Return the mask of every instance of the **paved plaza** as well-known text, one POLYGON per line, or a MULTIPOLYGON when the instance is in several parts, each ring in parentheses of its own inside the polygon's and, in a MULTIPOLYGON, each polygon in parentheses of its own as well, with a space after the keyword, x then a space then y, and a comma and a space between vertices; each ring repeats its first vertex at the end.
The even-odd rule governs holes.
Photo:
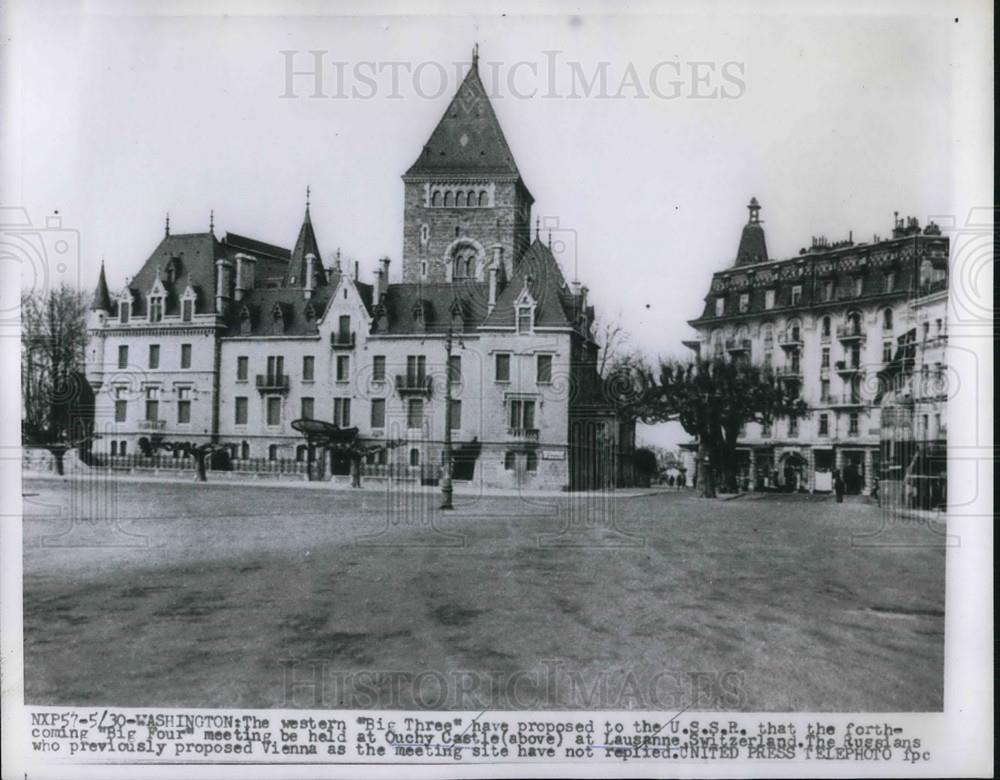
POLYGON ((24 612, 26 701, 35 704, 148 706, 509 709, 513 708, 720 709, 755 711, 924 711, 943 707, 944 530, 926 520, 886 516, 878 506, 807 496, 748 496, 733 501, 701 500, 688 491, 629 496, 456 496, 456 512, 439 514, 434 495, 341 490, 303 490, 293 485, 114 483, 73 479, 27 479, 24 484, 24 612))

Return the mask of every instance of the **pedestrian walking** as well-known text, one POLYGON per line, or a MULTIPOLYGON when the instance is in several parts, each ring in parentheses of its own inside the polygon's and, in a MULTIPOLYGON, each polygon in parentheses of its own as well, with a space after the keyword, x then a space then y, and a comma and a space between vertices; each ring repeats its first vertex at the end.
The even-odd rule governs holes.
POLYGON ((837 503, 843 503, 843 499, 845 490, 845 484, 840 472, 839 470, 834 472, 834 488, 837 503))

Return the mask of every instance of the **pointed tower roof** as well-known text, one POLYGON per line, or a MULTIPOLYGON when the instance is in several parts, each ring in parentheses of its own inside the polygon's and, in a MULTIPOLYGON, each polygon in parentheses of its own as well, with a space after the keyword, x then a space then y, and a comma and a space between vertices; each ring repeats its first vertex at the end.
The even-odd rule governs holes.
POLYGON ((483 173, 519 175, 518 169, 478 73, 478 56, 474 56, 472 65, 450 104, 426 143, 417 161, 411 166, 406 175, 446 173, 483 173))
POLYGON ((109 291, 107 285, 103 259, 102 261, 99 276, 92 303, 91 309, 95 311, 101 310, 107 312, 111 312, 112 308, 109 291))
POLYGON ((747 207, 749 212, 749 220, 743 229, 736 259, 736 265, 740 265, 764 262, 768 259, 764 230, 759 218, 761 207, 756 198, 752 197, 747 207))
POLYGON ((315 286, 326 285, 328 280, 322 266, 321 256, 311 221, 309 198, 310 191, 307 187, 307 195, 304 219, 290 259, 286 284, 291 283, 291 279, 295 280, 294 285, 304 287, 307 268, 306 256, 310 254, 315 256, 314 270, 315 278, 315 286))

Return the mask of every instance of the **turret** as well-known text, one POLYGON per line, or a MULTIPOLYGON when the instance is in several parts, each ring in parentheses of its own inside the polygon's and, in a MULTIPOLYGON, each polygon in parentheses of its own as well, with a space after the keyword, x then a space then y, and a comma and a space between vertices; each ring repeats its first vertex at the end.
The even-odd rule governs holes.
POLYGON ((768 257, 764 232, 759 216, 761 207, 756 198, 752 197, 748 205, 749 217, 748 223, 744 226, 736 258, 736 265, 742 265, 756 263, 767 262, 768 257))

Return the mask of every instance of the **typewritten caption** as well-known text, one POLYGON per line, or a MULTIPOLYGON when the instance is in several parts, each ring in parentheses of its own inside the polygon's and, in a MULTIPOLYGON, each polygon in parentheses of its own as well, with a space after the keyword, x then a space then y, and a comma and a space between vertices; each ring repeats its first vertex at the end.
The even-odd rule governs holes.
POLYGON ((491 713, 413 715, 395 712, 377 715, 311 712, 286 714, 199 711, 188 713, 109 708, 86 709, 30 708, 28 715, 28 743, 36 757, 83 762, 262 762, 388 762, 597 760, 614 761, 729 761, 778 760, 891 762, 911 765, 931 761, 933 755, 920 738, 889 718, 863 717, 843 722, 824 721, 823 716, 785 721, 738 715, 706 718, 686 713, 651 716, 582 717, 540 714, 535 719, 491 713))

